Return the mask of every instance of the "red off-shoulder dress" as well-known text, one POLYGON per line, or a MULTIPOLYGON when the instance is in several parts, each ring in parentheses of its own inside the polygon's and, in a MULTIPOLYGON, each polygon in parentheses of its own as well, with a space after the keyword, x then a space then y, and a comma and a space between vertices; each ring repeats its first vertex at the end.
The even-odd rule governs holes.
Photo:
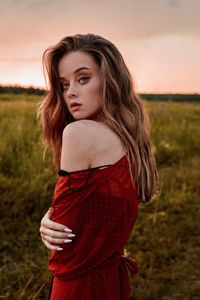
POLYGON ((73 172, 59 171, 59 177, 57 182, 52 200, 52 206, 54 209, 52 220, 60 223, 70 228, 76 235, 71 243, 64 244, 58 244, 64 249, 61 251, 56 251, 52 250, 49 256, 49 263, 48 268, 52 273, 52 278, 49 293, 49 300, 129 300, 131 288, 128 271, 135 275, 138 271, 138 267, 136 261, 124 256, 124 248, 131 233, 138 214, 138 207, 137 188, 132 183, 129 170, 127 157, 124 154, 116 163, 73 172))

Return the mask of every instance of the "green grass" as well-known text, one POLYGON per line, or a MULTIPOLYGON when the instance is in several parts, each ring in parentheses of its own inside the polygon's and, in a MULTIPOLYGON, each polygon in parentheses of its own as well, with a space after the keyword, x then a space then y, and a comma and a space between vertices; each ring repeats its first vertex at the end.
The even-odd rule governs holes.
MULTIPOLYGON (((148 204, 140 204, 138 218, 127 246, 127 252, 129 256, 135 258, 141 271, 131 279, 134 300, 199 300, 200 289, 199 234, 200 236, 199 219, 200 207, 199 202, 200 186, 199 182, 200 148, 200 105, 196 103, 152 102, 145 102, 152 122, 152 135, 159 170, 161 194, 159 199, 148 204)), ((39 232, 40 220, 50 205, 56 178, 56 174, 53 168, 50 154, 43 162, 40 131, 37 127, 36 116, 36 104, 40 97, 27 95, 5 95, 0 95, 0 133, 1 137, 0 150, 0 212, 1 216, 0 231, 1 236, 0 251, 0 299, 19 300, 47 299, 48 287, 51 274, 47 269, 49 251, 44 247, 40 239, 39 232)))

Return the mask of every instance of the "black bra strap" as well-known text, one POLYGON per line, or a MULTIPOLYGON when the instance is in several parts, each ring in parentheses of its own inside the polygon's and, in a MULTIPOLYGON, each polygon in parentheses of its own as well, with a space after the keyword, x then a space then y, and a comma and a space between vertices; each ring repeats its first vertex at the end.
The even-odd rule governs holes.
POLYGON ((59 170, 58 174, 62 176, 64 176, 69 175, 68 183, 69 189, 70 189, 74 192, 77 192, 83 190, 86 186, 88 182, 89 178, 91 174, 94 169, 98 169, 102 167, 108 166, 112 166, 110 165, 103 165, 101 166, 95 167, 83 170, 78 171, 70 172, 63 170, 59 170), (89 171, 89 174, 88 175, 85 183, 82 187, 75 189, 71 187, 71 179, 70 175, 75 173, 81 172, 83 171, 89 171))
POLYGON ((65 176, 69 174, 78 173, 84 171, 89 171, 95 169, 96 169, 108 166, 112 166, 112 164, 107 164, 109 165, 104 165, 91 168, 81 170, 69 172, 61 169, 58 171, 58 175, 61 176, 65 176))

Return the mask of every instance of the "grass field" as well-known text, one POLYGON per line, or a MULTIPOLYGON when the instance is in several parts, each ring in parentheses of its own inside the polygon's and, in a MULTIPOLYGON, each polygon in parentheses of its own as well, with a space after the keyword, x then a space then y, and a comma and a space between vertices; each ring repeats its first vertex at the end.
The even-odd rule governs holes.
MULTIPOLYGON (((131 280, 134 300, 200 300, 200 262, 199 258, 200 236, 199 216, 200 210, 199 200, 200 190, 199 170, 200 162, 200 105, 196 103, 152 102, 145 102, 150 115, 152 126, 152 137, 156 152, 156 156, 160 178, 161 194, 159 199, 148 204, 139 205, 139 216, 127 246, 127 254, 138 262, 140 272, 131 280)), ((37 126, 35 110, 39 96, 0 94, 0 134, 1 138, 0 147, 0 232, 1 236, 0 251, 0 299, 21 300, 47 299, 48 287, 51 273, 47 270, 48 256, 49 252, 43 245, 40 239, 39 232, 40 220, 50 205, 54 186, 57 178, 52 165, 50 153, 44 162, 42 158, 42 146, 40 132, 37 126)))

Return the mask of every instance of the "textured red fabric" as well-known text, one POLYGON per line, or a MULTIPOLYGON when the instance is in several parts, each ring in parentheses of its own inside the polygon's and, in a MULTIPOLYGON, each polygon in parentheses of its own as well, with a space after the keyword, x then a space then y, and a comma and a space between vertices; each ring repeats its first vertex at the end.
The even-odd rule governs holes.
POLYGON ((50 300, 99 300, 128 300, 130 296, 130 285, 128 271, 135 275, 138 271, 138 269, 136 261, 123 256, 125 247, 132 230, 138 214, 138 207, 137 188, 133 186, 130 175, 127 158, 125 154, 122 158, 112 165, 103 169, 89 169, 77 172, 72 172, 64 176, 59 176, 55 189, 52 201, 52 205, 54 209, 52 220, 63 224, 71 228, 76 235, 71 243, 63 244, 58 244, 64 249, 61 251, 51 251, 49 258, 49 269, 53 274, 53 282, 50 300))

